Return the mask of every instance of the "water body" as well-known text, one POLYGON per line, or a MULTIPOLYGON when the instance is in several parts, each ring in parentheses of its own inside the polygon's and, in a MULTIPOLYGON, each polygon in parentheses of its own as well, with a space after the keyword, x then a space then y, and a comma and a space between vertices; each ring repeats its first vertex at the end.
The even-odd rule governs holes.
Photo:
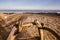
POLYGON ((0 12, 11 13, 18 13, 27 12, 38 13, 60 13, 60 10, 0 10, 0 12))

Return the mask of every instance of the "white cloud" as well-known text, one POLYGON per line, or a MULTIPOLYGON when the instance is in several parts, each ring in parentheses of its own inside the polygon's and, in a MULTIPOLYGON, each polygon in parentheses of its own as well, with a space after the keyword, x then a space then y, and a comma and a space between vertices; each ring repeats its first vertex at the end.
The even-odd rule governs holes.
POLYGON ((31 9, 42 10, 52 10, 50 9, 56 10, 60 10, 60 7, 48 7, 36 6, 27 6, 23 5, 19 6, 21 5, 17 6, 12 4, 13 5, 9 4, 11 5, 6 6, 8 5, 4 5, 0 6, 0 10, 3 9, 24 9, 22 10, 27 9, 31 9))

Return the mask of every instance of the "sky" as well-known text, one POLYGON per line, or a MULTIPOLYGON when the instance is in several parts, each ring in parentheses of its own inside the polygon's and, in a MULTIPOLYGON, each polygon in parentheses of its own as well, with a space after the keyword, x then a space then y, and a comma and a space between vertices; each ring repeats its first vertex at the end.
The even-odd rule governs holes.
POLYGON ((26 9, 31 10, 29 9, 38 10, 60 10, 60 0, 0 0, 0 10, 3 9, 3 10, 6 9, 17 9, 19 10, 24 9, 22 10, 26 9))

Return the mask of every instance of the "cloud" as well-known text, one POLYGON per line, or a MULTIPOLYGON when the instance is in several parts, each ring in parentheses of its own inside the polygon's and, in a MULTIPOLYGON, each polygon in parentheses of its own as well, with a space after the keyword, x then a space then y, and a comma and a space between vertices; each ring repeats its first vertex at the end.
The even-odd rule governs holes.
POLYGON ((59 6, 58 8, 54 7, 40 7, 28 6, 7 6, 3 7, 5 6, 2 7, 1 5, 0 9, 20 9, 18 10, 24 9, 22 10, 26 9, 30 9, 41 10, 60 10, 59 6))

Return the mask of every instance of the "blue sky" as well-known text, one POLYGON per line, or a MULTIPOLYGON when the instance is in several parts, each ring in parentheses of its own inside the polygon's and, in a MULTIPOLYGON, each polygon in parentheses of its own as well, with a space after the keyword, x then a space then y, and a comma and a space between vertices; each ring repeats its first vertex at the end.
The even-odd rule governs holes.
POLYGON ((22 10, 26 9, 30 9, 43 10, 51 10, 49 9, 56 10, 60 10, 60 0, 0 0, 0 9, 24 9, 22 10))

